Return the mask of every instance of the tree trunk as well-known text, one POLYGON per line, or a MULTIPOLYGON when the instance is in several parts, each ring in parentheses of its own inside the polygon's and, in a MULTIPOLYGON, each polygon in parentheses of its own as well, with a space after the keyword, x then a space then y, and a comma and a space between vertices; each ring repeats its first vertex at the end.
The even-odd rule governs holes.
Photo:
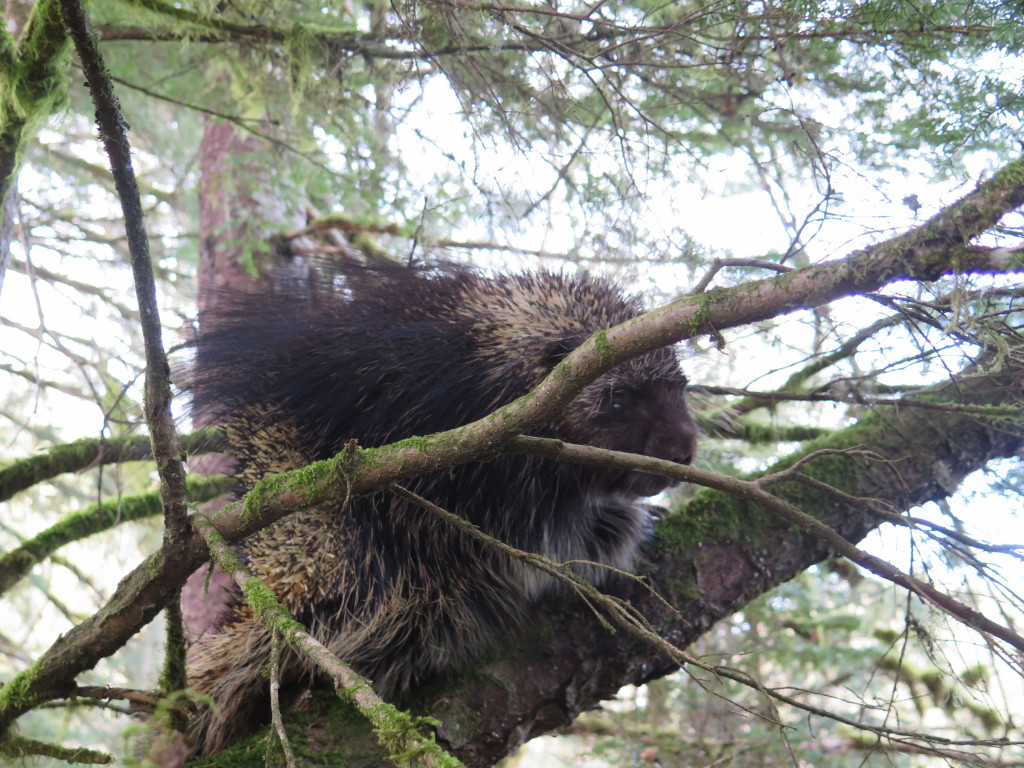
MULTIPOLYGON (((265 290, 268 273, 280 263, 281 255, 266 244, 275 242, 274 234, 301 226, 305 222, 291 214, 271 178, 267 142, 243 131, 232 124, 212 118, 207 118, 200 147, 199 230, 198 307, 200 315, 214 308, 227 291, 265 290)), ((218 618, 231 591, 231 580, 218 571, 208 578, 208 565, 195 572, 182 590, 182 607, 190 638, 199 635, 218 618)), ((231 459, 223 454, 208 454, 192 462, 190 470, 201 475, 231 474, 231 459)), ((210 420, 206 414, 193 411, 194 428, 206 427, 210 420)))

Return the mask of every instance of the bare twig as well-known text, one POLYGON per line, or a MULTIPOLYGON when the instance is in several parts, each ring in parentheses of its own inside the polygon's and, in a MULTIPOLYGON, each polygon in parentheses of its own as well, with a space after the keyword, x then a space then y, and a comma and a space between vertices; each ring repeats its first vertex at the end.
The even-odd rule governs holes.
POLYGON ((745 267, 763 269, 783 273, 790 272, 793 268, 770 261, 760 259, 740 258, 716 258, 706 273, 692 290, 690 295, 696 295, 704 292, 708 287, 717 273, 725 267, 745 267))
POLYGON ((865 341, 871 338, 879 331, 902 320, 899 314, 882 319, 862 329, 845 341, 836 349, 811 361, 802 369, 793 373, 776 393, 722 392, 726 394, 745 394, 745 399, 729 406, 729 413, 734 416, 750 412, 756 408, 784 399, 790 399, 786 395, 799 396, 799 390, 808 379, 817 373, 853 355, 865 341))
POLYGON ((106 701, 114 699, 128 701, 135 707, 148 711, 154 711, 161 701, 161 696, 155 692, 119 687, 91 686, 75 686, 67 699, 84 698, 89 698, 106 701))
POLYGON ((284 643, 281 632, 275 628, 272 632, 272 642, 269 673, 271 714, 272 724, 284 753, 287 768, 295 768, 295 760, 287 733, 284 726, 280 704, 280 658, 284 643))

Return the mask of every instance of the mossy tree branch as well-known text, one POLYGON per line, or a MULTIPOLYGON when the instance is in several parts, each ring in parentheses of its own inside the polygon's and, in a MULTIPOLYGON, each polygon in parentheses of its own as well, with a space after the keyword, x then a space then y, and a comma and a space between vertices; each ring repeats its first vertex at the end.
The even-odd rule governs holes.
POLYGON ((19 40, 15 41, 8 30, 14 25, 0 25, 0 288, 2 288, 14 235, 14 221, 17 210, 15 188, 24 151, 36 128, 44 119, 58 109, 66 96, 62 73, 68 41, 60 21, 56 0, 38 0, 32 7, 19 40))
POLYGON ((272 591, 254 576, 205 515, 197 514, 192 519, 193 526, 203 537, 214 559, 223 571, 233 579, 253 609, 255 615, 275 637, 279 636, 296 652, 308 659, 332 681, 335 692, 345 701, 355 706, 372 725, 382 747, 390 753, 389 759, 396 759, 395 755, 401 755, 401 764, 429 766, 439 768, 456 768, 462 764, 438 746, 432 737, 424 737, 418 729, 424 725, 379 697, 365 680, 312 636, 276 599, 272 591))
MULTIPOLYGON (((226 509, 216 520, 217 530, 232 542, 296 510, 322 504, 341 504, 349 493, 370 493, 417 474, 492 456, 511 438, 555 418, 586 383, 623 361, 651 349, 699 334, 754 322, 877 288, 891 281, 905 278, 928 279, 954 272, 1007 272, 1024 268, 1020 254, 963 245, 996 223, 1004 213, 1024 203, 1024 159, 1007 164, 970 194, 918 228, 844 259, 793 271, 781 276, 685 298, 594 336, 560 363, 536 390, 485 418, 461 428, 372 450, 350 448, 335 458, 263 481, 239 504, 226 509)), ((33 707, 68 690, 75 676, 119 648, 160 610, 189 575, 206 560, 206 547, 194 532, 173 549, 165 545, 126 577, 106 606, 57 640, 34 665, 0 689, 0 729, 33 707)), ((965 470, 977 468, 995 453, 980 449, 967 461, 965 470)), ((941 419, 972 419, 939 411, 941 419)), ((930 489, 936 487, 933 465, 928 476, 930 489)), ((763 578, 751 578, 751 584, 766 589, 763 578)), ((834 499, 823 499, 827 509, 841 504, 834 499)), ((481 748, 495 740, 484 735, 481 748)), ((709 513, 702 527, 718 516, 709 513)), ((736 518, 728 518, 735 536, 736 518)), ((904 444, 913 446, 912 432, 904 444)), ((807 562, 801 549, 800 564, 807 562)))
MULTIPOLYGON (((61 0, 61 13, 75 46, 95 108, 99 134, 109 159, 116 190, 122 209, 143 336, 146 365, 143 408, 159 477, 164 523, 163 545, 168 551, 175 552, 191 534, 186 503, 186 470, 171 410, 170 369, 163 343, 154 275, 139 188, 132 166, 127 126, 83 4, 80 0, 61 0)), ((174 605, 167 613, 167 657, 161 678, 161 688, 166 691, 180 690, 186 686, 183 618, 179 604, 180 584, 167 603, 174 605)), ((172 726, 183 728, 185 723, 181 717, 172 716, 172 726)))
MULTIPOLYGON (((22 491, 64 473, 81 471, 95 466, 150 459, 153 455, 149 436, 134 435, 114 438, 86 438, 64 444, 54 446, 43 452, 12 463, 0 469, 0 502, 5 501, 22 491)), ((188 456, 219 451, 224 446, 220 430, 210 427, 180 437, 180 447, 188 456)))
MULTIPOLYGON (((113 499, 92 505, 69 515, 54 525, 20 544, 15 548, 0 554, 0 593, 4 593, 36 565, 61 547, 123 523, 134 521, 159 514, 162 509, 162 500, 158 490, 150 493, 113 499)), ((194 503, 201 503, 229 492, 235 483, 232 479, 222 476, 205 477, 189 476, 187 484, 188 497, 194 503)))
POLYGON ((23 152, 36 125, 58 107, 64 98, 63 69, 68 42, 60 17, 58 0, 39 0, 33 6, 27 23, 19 41, 13 41, 5 28, 0 30, 0 211, 14 183, 23 152))
MULTIPOLYGON (((770 486, 790 482, 807 482, 826 495, 833 493, 848 503, 862 503, 874 512, 872 499, 855 499, 828 484, 805 477, 794 468, 783 468, 750 481, 726 476, 692 467, 679 466, 663 460, 585 446, 571 445, 548 439, 520 436, 510 441, 509 450, 570 462, 599 464, 623 469, 640 471, 667 477, 719 491, 752 504, 814 537, 825 547, 876 575, 910 591, 971 628, 1003 640, 1019 653, 1024 653, 1024 638, 1008 626, 1001 625, 959 601, 851 544, 833 529, 782 498, 765 490, 770 486)), ((866 456, 864 451, 828 451, 829 455, 839 455, 850 458, 866 456)), ((804 458, 803 462, 812 464, 815 458, 814 454, 804 458)))
POLYGON ((17 736, 9 736, 0 741, 0 754, 13 760, 21 761, 31 757, 48 757, 74 764, 108 764, 113 762, 113 758, 105 753, 81 747, 75 748, 67 748, 49 743, 17 736))
POLYGON ((788 442, 801 442, 826 436, 833 431, 829 428, 807 425, 787 425, 764 424, 741 421, 723 424, 721 419, 715 422, 702 418, 697 418, 698 424, 716 438, 729 438, 741 440, 752 445, 788 442))

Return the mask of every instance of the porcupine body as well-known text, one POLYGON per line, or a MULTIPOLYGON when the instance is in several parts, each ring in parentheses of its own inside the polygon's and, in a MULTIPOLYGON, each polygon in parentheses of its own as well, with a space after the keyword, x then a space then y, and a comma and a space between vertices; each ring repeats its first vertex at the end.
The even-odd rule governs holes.
MULTIPOLYGON (((204 322, 209 329, 199 337, 195 405, 225 423, 243 488, 266 475, 335 455, 353 437, 366 448, 464 425, 527 393, 568 353, 592 334, 636 316, 641 308, 606 281, 541 272, 490 278, 453 266, 431 272, 397 268, 360 276, 353 289, 339 287, 337 276, 259 296, 239 297, 204 322)), ((352 500, 346 509, 318 508, 294 514, 249 538, 241 547, 251 569, 313 634, 388 697, 468 663, 499 634, 514 629, 527 606, 554 585, 550 578, 504 556, 400 498, 380 494, 352 500)), ((588 560, 627 570, 651 523, 640 498, 662 491, 669 482, 651 475, 509 455, 411 479, 408 487, 511 545, 561 561, 588 560)), ((689 463, 694 451, 696 429, 687 411, 684 379, 673 351, 663 348, 626 362, 586 387, 557 421, 533 434, 689 463)), ((197 752, 215 752, 268 717, 266 682, 260 671, 269 657, 270 638, 238 594, 218 623, 195 642, 190 651, 191 686, 212 696, 219 712, 201 714, 194 731, 197 752)), ((282 685, 303 677, 306 670, 296 656, 282 660, 282 685)), ((600 583, 604 568, 580 568, 583 576, 600 583)))

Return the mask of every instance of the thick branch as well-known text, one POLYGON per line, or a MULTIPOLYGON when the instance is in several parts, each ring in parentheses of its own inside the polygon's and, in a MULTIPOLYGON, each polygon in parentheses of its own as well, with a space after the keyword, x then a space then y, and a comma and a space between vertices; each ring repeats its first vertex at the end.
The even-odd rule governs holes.
MULTIPOLYGON (((768 486, 789 479, 799 480, 803 477, 790 470, 767 474, 756 481, 748 481, 692 467, 679 466, 664 460, 585 446, 571 445, 535 437, 520 436, 510 442, 510 450, 571 462, 593 463, 656 474, 719 491, 753 504, 814 537, 822 545, 876 575, 916 594, 970 627, 999 638, 1013 647, 1019 653, 1024 653, 1024 637, 1007 627, 990 620, 979 612, 931 586, 901 571, 890 563, 857 548, 833 529, 780 497, 765 490, 768 486)), ((828 484, 811 481, 826 494, 835 493, 851 501, 848 494, 833 490, 828 484)))

